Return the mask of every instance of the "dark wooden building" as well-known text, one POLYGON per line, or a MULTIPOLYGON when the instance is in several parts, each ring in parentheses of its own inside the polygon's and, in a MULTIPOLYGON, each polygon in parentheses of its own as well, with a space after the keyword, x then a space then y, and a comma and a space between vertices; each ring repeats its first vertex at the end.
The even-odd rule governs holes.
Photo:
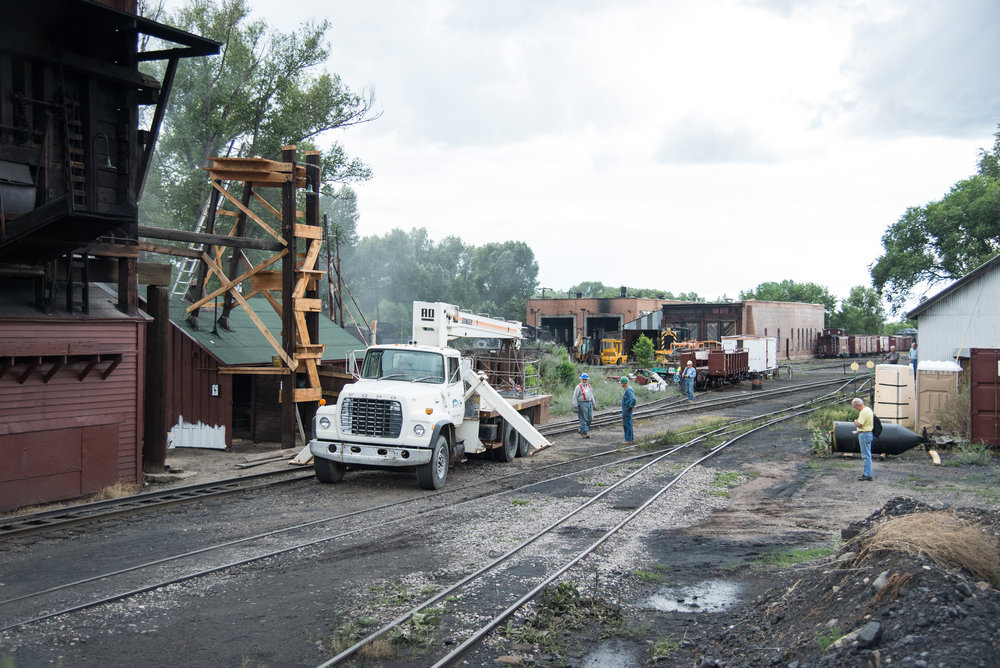
POLYGON ((148 318, 138 310, 138 205, 177 64, 181 58, 217 53, 219 44, 136 16, 134 1, 51 0, 36 3, 3 0, 0 27, 0 511, 27 504, 77 497, 118 481, 140 481, 143 420, 145 332, 148 318), (140 63, 164 61, 162 82, 140 71, 140 63), (143 35, 159 39, 154 51, 138 50, 143 35), (95 286, 101 280, 117 286, 110 293, 95 286))
MULTIPOLYGON (((168 414, 171 420, 171 438, 175 446, 196 445, 200 447, 230 447, 234 438, 256 441, 281 442, 283 433, 281 421, 280 384, 287 377, 279 366, 274 367, 274 374, 261 373, 260 366, 271 364, 274 350, 244 309, 234 309, 229 316, 229 331, 219 327, 193 330, 187 320, 187 303, 180 299, 173 299, 170 304, 171 316, 170 344, 172 362, 168 414)), ((339 390, 351 377, 345 373, 345 360, 351 351, 364 349, 365 345, 327 318, 319 318, 319 340, 325 345, 320 372, 324 399, 335 403, 339 390)), ((249 300, 257 316, 270 329, 280 328, 280 319, 263 297, 249 300)), ((304 411, 315 411, 315 404, 303 404, 301 418, 304 433, 310 433, 312 414, 304 411)), ((215 321, 214 306, 202 310, 206 318, 215 321)))

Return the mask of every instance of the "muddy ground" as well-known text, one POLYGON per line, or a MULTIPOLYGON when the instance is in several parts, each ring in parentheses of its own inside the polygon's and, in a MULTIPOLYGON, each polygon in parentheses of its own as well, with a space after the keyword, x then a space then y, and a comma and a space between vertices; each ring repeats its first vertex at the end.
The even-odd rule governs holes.
MULTIPOLYGON (((462 665, 621 666, 987 666, 1000 665, 997 643, 1000 602, 995 579, 923 557, 892 553, 852 558, 858 547, 842 537, 893 513, 963 508, 995 538, 1000 496, 1000 467, 963 464, 955 452, 942 451, 943 466, 935 466, 921 448, 875 464, 875 481, 860 483, 861 460, 812 454, 812 436, 801 420, 749 437, 704 466, 686 498, 657 506, 572 573, 562 589, 523 610, 462 665), (815 559, 781 566, 774 563, 794 551, 817 550, 815 559)), ((281 560, 281 564, 247 569, 226 578, 147 596, 124 612, 100 609, 72 624, 59 620, 11 637, 0 657, 10 650, 17 665, 175 665, 314 666, 331 656, 329 638, 340 610, 373 605, 365 579, 333 607, 312 588, 327 568, 323 559, 281 560), (107 629, 134 619, 142 631, 109 636, 107 629)), ((278 523, 410 496, 416 486, 412 474, 349 473, 343 486, 308 485, 170 512, 151 524, 142 518, 111 522, 72 541, 33 540, 6 555, 11 563, 76 551, 82 556, 107 552, 112 539, 149 548, 159 535, 183 543, 224 537, 247 521, 278 523)), ((370 545, 382 562, 425 583, 443 576, 424 555, 422 543, 397 539, 370 545)), ((508 465, 518 470, 621 445, 621 430, 607 427, 588 440, 562 435, 551 449, 508 465)), ((172 451, 167 462, 196 474, 174 485, 228 476, 246 453, 172 451)), ((680 429, 706 418, 694 415, 636 422, 640 438, 680 429)), ((451 486, 495 475, 495 463, 471 462, 456 468, 451 486)), ((772 405, 731 408, 715 417, 755 416, 788 402, 773 400, 772 405)), ((488 514, 481 518, 483 527, 496 527, 488 514)), ((388 660, 380 665, 414 665, 388 660)), ((448 521, 473 522, 465 516, 448 521)))
MULTIPOLYGON (((1000 666, 998 619, 1000 600, 996 579, 923 556, 894 552, 877 554, 860 561, 852 557, 859 544, 844 540, 883 517, 909 512, 953 512, 982 525, 995 544, 1000 525, 1000 469, 994 459, 988 466, 962 464, 956 452, 941 451, 943 465, 935 466, 922 448, 874 463, 875 481, 859 481, 861 459, 811 453, 810 433, 801 421, 752 437, 712 463, 725 502, 698 521, 629 537, 643 545, 645 558, 596 586, 578 574, 581 609, 550 620, 549 611, 537 603, 494 648, 491 661, 515 665, 608 666, 869 666, 1000 666), (813 549, 817 558, 780 567, 781 556, 797 551, 805 557, 813 549), (538 642, 535 626, 544 627, 552 634, 538 642), (588 615, 587 601, 598 603, 588 615)), ((487 666, 484 652, 473 662, 487 666)))

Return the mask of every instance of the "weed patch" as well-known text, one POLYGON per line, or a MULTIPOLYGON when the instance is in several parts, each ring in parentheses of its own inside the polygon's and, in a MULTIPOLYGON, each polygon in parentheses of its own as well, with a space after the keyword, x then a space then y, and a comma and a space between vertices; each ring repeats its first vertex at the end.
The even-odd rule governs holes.
POLYGON ((819 557, 826 556, 832 553, 832 548, 822 548, 795 549, 784 552, 773 552, 768 556, 760 558, 757 562, 766 565, 771 565, 786 568, 796 564, 810 561, 819 557))
POLYGON ((608 633, 620 630, 623 617, 620 609, 612 606, 600 598, 584 597, 571 581, 564 581, 553 587, 546 588, 540 595, 536 612, 521 623, 508 622, 502 632, 509 639, 515 642, 537 645, 544 651, 558 651, 565 636, 586 627, 601 637, 607 637, 608 633))

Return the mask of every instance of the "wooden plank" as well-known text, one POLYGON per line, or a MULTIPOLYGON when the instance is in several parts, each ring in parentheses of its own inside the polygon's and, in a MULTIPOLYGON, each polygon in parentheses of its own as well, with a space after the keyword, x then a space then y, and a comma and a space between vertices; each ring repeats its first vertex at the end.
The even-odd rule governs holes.
POLYGON ((312 225, 300 224, 295 224, 295 236, 299 238, 314 239, 321 240, 323 237, 323 231, 322 227, 312 225))
POLYGON ((223 235, 142 226, 138 226, 138 236, 145 238, 161 239, 194 243, 199 243, 207 245, 216 245, 272 251, 280 251, 286 245, 280 237, 278 242, 271 241, 264 239, 257 239, 245 237, 231 237, 223 235))
POLYGON ((65 342, 12 339, 10 340, 0 340, 0 356, 8 357, 25 356, 63 356, 69 354, 70 342, 65 342))
POLYGON ((252 375, 289 375, 290 371, 286 367, 262 366, 236 366, 234 367, 219 367, 217 372, 221 375, 239 375, 243 374, 252 375))
MULTIPOLYGON (((260 272, 264 268, 272 264, 283 257, 287 254, 286 248, 262 263, 242 274, 230 282, 225 275, 220 273, 218 275, 222 286, 197 302, 187 307, 186 311, 189 313, 212 300, 217 296, 230 290, 232 286, 236 285, 260 272)), ((203 253, 203 259, 209 260, 209 256, 203 253)), ((212 265, 219 267, 213 261, 212 265)))
POLYGON ((265 198, 255 191, 253 191, 252 194, 257 201, 266 209, 279 220, 281 219, 281 213, 269 202, 265 198))
POLYGON ((302 312, 321 312, 323 307, 322 299, 302 298, 293 299, 293 309, 302 312))
POLYGON ((152 243, 143 241, 140 241, 136 247, 139 251, 143 251, 161 254, 200 259, 202 251, 191 249, 184 247, 178 247, 152 243))
POLYGON ((322 389, 317 387, 315 388, 298 388, 294 389, 294 402, 297 403, 319 401, 322 397, 322 389))
POLYGON ((75 254, 80 255, 85 254, 98 257, 138 258, 138 248, 134 245, 109 244, 93 243, 75 251, 75 254))
POLYGON ((234 204, 253 221, 259 225, 262 229, 282 244, 282 246, 287 246, 287 242, 273 229, 241 202, 220 185, 217 181, 212 181, 213 187, 234 204))
POLYGON ((281 292, 281 275, 279 271, 267 271, 259 272, 253 277, 252 284, 252 290, 257 291, 272 290, 281 292))

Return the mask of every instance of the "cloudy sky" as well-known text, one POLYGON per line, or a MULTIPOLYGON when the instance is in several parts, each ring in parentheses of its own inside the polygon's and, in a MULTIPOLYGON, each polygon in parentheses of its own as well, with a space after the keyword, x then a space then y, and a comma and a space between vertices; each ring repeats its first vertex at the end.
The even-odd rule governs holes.
POLYGON ((382 115, 377 121, 333 137, 372 167, 375 178, 357 186, 363 235, 424 226, 435 240, 455 234, 472 243, 523 239, 536 252, 541 286, 561 290, 583 281, 732 297, 765 281, 813 281, 844 298, 853 285, 870 284, 868 267, 881 253, 881 234, 907 210, 941 198, 954 183, 975 173, 978 149, 991 146, 1000 118, 1000 38, 1000 4, 994 0, 756 0, 393 0, 250 0, 255 12, 283 31, 309 19, 328 19, 332 23, 330 67, 353 89, 374 88, 382 115))

